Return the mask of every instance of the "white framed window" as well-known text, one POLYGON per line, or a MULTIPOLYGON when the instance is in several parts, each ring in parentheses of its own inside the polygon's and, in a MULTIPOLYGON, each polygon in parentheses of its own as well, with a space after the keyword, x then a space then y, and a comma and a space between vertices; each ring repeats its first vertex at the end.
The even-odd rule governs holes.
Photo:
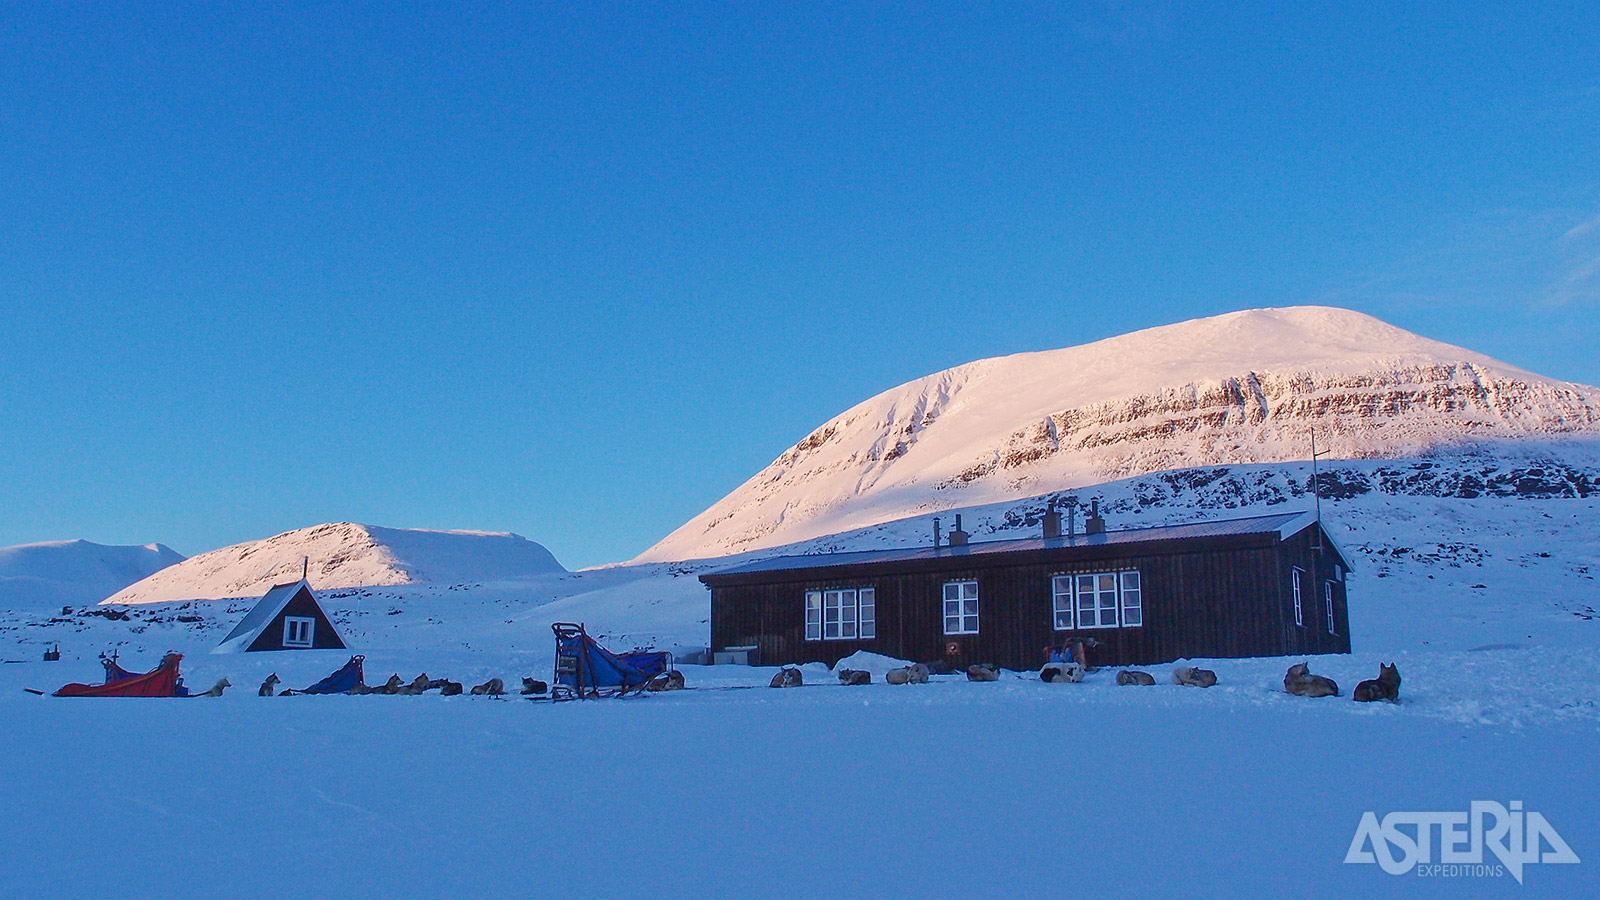
POLYGON ((1292 570, 1291 580, 1294 618, 1297 626, 1304 626, 1301 589, 1302 570, 1297 567, 1292 570))
POLYGON ((1075 612, 1075 595, 1074 591, 1075 577, 1071 575, 1057 575, 1052 578, 1053 610, 1054 630, 1072 630, 1075 612))
POLYGON ((944 633, 948 635, 963 634, 976 634, 979 630, 978 593, 978 583, 974 581, 956 581, 946 583, 943 588, 943 605, 944 633))
POLYGON ((856 639, 856 620, 857 611, 854 590, 831 589, 823 591, 824 619, 824 628, 823 635, 825 640, 835 640, 856 639))
POLYGON ((284 621, 283 647, 312 648, 314 641, 315 618, 307 617, 293 617, 285 616, 284 621))
POLYGON ((1120 573, 1122 627, 1142 627, 1142 592, 1140 574, 1136 569, 1120 573))
POLYGON ((1142 581, 1137 569, 1118 572, 1095 572, 1052 576, 1053 626, 1057 630, 1092 629, 1142 626, 1142 581))
POLYGON ((1336 634, 1334 611, 1333 582, 1325 582, 1325 607, 1327 626, 1328 634, 1336 634))
POLYGON ((810 641, 817 641, 822 639, 822 593, 818 591, 806 591, 805 596, 805 640, 810 641))
POLYGON ((839 589, 811 590, 805 592, 805 637, 806 641, 871 639, 875 637, 875 588, 843 588, 839 589))

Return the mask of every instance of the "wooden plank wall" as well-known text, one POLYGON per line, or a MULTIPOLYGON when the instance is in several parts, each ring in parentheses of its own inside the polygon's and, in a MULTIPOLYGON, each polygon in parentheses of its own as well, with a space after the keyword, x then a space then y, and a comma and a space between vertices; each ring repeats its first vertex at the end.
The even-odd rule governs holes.
MULTIPOLYGON (((1046 647, 1082 633, 1105 642, 1090 658, 1097 665, 1142 665, 1187 658, 1259 656, 1349 651, 1348 622, 1341 618, 1336 636, 1328 636, 1322 615, 1321 581, 1332 576, 1332 562, 1311 552, 1311 530, 1281 545, 1274 536, 1210 541, 1187 551, 1085 559, 1050 558, 1050 551, 1034 552, 1027 561, 978 557, 950 558, 912 572, 883 563, 813 573, 785 571, 712 588, 712 635, 714 647, 757 644, 764 664, 818 661, 830 664, 860 649, 926 662, 946 658, 959 667, 982 660, 1021 670, 1041 666, 1046 647), (1050 577, 1056 574, 1129 569, 1141 571, 1145 625, 1135 628, 1054 631, 1050 577), (877 636, 874 640, 804 641, 804 595, 806 589, 870 586, 876 588, 877 636), (980 634, 947 637, 943 632, 942 592, 945 582, 970 579, 980 582, 980 634), (1306 569, 1306 628, 1294 627, 1288 573, 1295 563, 1306 569), (946 642, 957 644, 957 654, 946 657, 946 642)), ((1336 613, 1346 615, 1342 583, 1336 593, 1336 613)))

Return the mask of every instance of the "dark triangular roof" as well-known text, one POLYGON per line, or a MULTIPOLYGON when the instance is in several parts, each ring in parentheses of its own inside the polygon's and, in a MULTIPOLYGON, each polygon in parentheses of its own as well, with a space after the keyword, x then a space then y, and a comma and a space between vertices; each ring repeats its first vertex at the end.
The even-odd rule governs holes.
POLYGON ((316 601, 308 583, 304 578, 296 582, 273 586, 212 652, 217 653, 227 653, 242 652, 248 649, 259 635, 273 622, 303 587, 316 601))

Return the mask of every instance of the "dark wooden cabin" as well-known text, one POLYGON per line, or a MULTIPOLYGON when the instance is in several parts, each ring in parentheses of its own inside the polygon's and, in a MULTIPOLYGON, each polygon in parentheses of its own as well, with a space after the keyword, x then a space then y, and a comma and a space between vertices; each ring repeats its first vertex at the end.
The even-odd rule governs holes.
POLYGON ((1277 656, 1351 652, 1346 592, 1347 562, 1312 512, 1235 519, 1084 534, 968 543, 959 531, 956 546, 779 557, 744 564, 699 576, 711 591, 711 649, 756 645, 763 665, 820 661, 830 665, 860 649, 914 661, 993 662, 1014 669, 1038 668, 1045 660, 1045 649, 1085 636, 1101 642, 1088 653, 1092 665, 1142 665, 1191 658, 1277 656))
POLYGON ((346 645, 316 599, 307 581, 303 579, 298 582, 273 586, 228 635, 213 653, 306 649, 346 649, 346 645))

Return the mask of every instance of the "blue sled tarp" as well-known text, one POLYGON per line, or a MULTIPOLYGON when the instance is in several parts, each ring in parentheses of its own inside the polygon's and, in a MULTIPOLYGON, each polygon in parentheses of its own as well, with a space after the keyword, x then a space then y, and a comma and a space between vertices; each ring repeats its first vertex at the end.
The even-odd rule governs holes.
POLYGON ((311 686, 295 693, 310 694, 336 694, 347 693, 358 685, 364 684, 363 656, 358 655, 352 657, 343 667, 311 686))
POLYGON ((557 623, 553 627, 556 637, 556 651, 557 661, 554 681, 556 686, 570 689, 582 696, 594 691, 626 692, 641 688, 652 679, 667 671, 671 663, 670 653, 654 651, 616 654, 604 648, 587 635, 581 624, 557 623))

